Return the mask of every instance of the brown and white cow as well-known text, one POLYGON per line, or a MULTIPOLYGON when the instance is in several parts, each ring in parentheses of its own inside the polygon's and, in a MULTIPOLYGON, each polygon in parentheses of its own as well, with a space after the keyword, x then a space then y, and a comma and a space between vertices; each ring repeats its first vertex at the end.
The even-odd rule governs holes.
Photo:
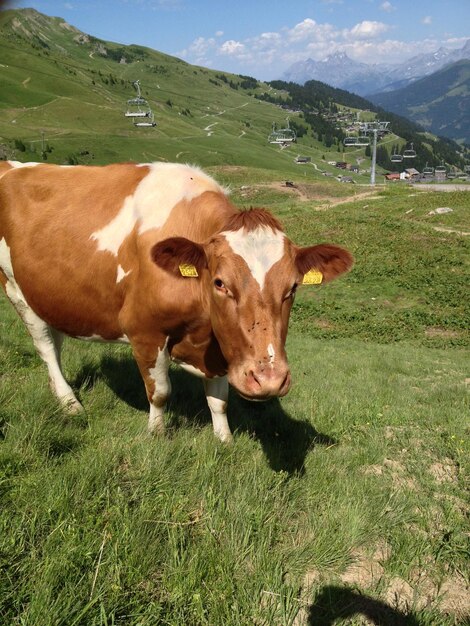
POLYGON ((200 169, 186 165, 163 163, 139 164, 116 164, 102 167, 66 166, 10 162, 0 169, 0 282, 31 335, 37 351, 47 366, 51 387, 63 405, 74 412, 83 408, 61 372, 60 351, 64 335, 82 339, 130 343, 150 401, 149 431, 156 434, 164 430, 163 409, 170 390, 168 371, 171 360, 202 377, 216 436, 226 442, 231 436, 226 416, 228 381, 245 399, 262 400, 287 394, 291 381, 284 345, 290 312, 296 289, 312 269, 326 282, 349 270, 353 257, 341 247, 325 244, 300 249, 286 237, 279 222, 263 208, 240 211, 230 202, 224 189, 200 169))

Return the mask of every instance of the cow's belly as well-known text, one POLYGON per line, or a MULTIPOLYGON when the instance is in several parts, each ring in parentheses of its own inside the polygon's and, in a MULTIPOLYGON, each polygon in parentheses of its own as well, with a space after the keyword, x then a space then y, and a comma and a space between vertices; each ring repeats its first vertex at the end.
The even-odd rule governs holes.
POLYGON ((51 258, 46 261, 25 255, 19 255, 16 262, 13 248, 11 266, 12 282, 16 283, 29 307, 35 312, 38 317, 54 328, 70 336, 93 339, 98 338, 104 341, 118 341, 124 336, 119 323, 119 314, 123 299, 123 289, 121 284, 116 281, 117 273, 116 261, 109 259, 97 258, 85 267, 78 263, 76 268, 70 261, 61 262, 60 256, 51 263, 51 258))

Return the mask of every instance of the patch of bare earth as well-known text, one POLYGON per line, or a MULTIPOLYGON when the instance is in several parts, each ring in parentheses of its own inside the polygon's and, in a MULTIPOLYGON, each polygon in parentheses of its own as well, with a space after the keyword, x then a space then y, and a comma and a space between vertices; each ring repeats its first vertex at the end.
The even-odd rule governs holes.
POLYGON ((456 482, 458 475, 458 469, 454 462, 450 459, 446 458, 441 462, 434 463, 429 467, 429 471, 433 477, 436 482, 440 484, 448 482, 456 482))
POLYGON ((446 339, 459 338, 461 334, 457 331, 451 330, 439 327, 429 327, 425 329, 425 333, 426 337, 433 338, 437 337, 446 339))
POLYGON ((390 558, 391 552, 391 547, 387 542, 382 541, 376 544, 372 555, 362 549, 357 550, 352 553, 353 562, 347 568, 340 578, 342 582, 349 586, 353 586, 362 589, 375 589, 385 574, 383 564, 390 558))
POLYGON ((446 579, 440 587, 438 599, 439 606, 442 611, 448 614, 454 615, 459 618, 470 618, 470 584, 459 574, 455 574, 450 578, 446 579))
MULTIPOLYGON (((409 580, 396 576, 388 577, 386 570, 387 564, 392 554, 392 547, 384 540, 380 540, 371 549, 361 548, 354 550, 351 555, 352 562, 339 578, 345 589, 350 588, 357 591, 356 621, 364 626, 382 623, 369 618, 362 612, 367 603, 367 598, 384 602, 392 609, 406 615, 412 611, 432 609, 454 617, 456 621, 467 618, 470 614, 470 588, 468 582, 459 572, 448 576, 442 581, 438 582, 432 577, 432 564, 410 572, 409 580)), ((309 610, 313 588, 338 584, 314 567, 305 574, 299 601, 300 609, 291 626, 307 626, 309 622, 309 610)))
POLYGON ((314 321, 314 326, 320 329, 330 330, 336 327, 335 326, 332 322, 331 322, 327 320, 323 319, 318 319, 314 321))
POLYGON ((366 475, 382 476, 382 475, 387 474, 391 477, 394 487, 398 489, 405 488, 414 491, 418 488, 415 479, 407 474, 404 465, 398 461, 391 459, 385 459, 382 465, 378 464, 367 465, 362 468, 362 472, 366 475))

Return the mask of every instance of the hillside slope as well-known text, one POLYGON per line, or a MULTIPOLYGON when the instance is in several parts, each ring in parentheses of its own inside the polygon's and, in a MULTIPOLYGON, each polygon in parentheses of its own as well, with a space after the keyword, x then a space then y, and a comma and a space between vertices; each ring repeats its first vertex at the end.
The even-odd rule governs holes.
POLYGON ((401 89, 385 93, 369 96, 370 100, 383 108, 407 117, 413 120, 433 133, 466 143, 470 143, 470 60, 462 60, 449 65, 429 76, 419 80, 401 89))
MULTIPOLYGON (((250 166, 273 170, 287 177, 300 172, 294 161, 298 153, 311 158, 311 167, 304 168, 303 175, 318 179, 323 173, 338 173, 327 163, 345 159, 343 140, 346 130, 331 113, 338 110, 337 103, 354 109, 349 116, 368 120, 384 113, 369 102, 353 94, 313 81, 306 87, 310 94, 296 102, 295 84, 266 84, 249 77, 193 66, 181 60, 141 46, 127 45, 100 40, 80 31, 60 18, 49 17, 31 9, 3 11, 0 15, 0 158, 17 158, 21 160, 46 160, 58 163, 105 163, 122 160, 145 161, 161 160, 190 162, 205 166, 250 166), (140 81, 143 95, 155 115, 156 127, 137 128, 125 114, 128 100, 136 96, 134 81, 140 81), (287 117, 297 132, 298 142, 286 147, 267 143, 273 124, 279 129, 285 126, 287 117)), ((432 151, 425 159, 431 162, 434 156, 451 163, 457 158, 456 145, 445 146, 428 136, 425 140, 432 151)), ((399 143, 416 141, 414 134, 422 130, 395 116, 392 129, 399 143)), ((362 164, 357 182, 367 182, 370 157, 363 147, 350 153, 351 163, 362 164)))
POLYGON ((0 143, 14 141, 20 149, 19 158, 34 158, 33 151, 41 152, 44 146, 48 160, 59 162, 92 159, 96 164, 119 160, 169 160, 196 161, 201 165, 232 164, 262 165, 278 169, 294 160, 266 141, 274 121, 281 127, 287 114, 280 107, 257 100, 252 96, 268 87, 249 77, 226 74, 190 65, 176 58, 139 46, 127 46, 99 40, 81 32, 60 18, 51 18, 31 9, 3 11, 0 16, 0 143), (127 100, 137 95, 132 83, 140 79, 143 94, 154 111, 156 128, 136 128, 124 114, 127 100))

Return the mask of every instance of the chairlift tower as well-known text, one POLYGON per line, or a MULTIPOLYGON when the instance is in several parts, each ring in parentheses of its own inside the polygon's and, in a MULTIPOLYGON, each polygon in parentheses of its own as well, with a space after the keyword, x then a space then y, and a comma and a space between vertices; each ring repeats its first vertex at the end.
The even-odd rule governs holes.
POLYGON ((375 185, 376 175, 376 163, 377 141, 377 136, 389 132, 388 125, 389 127, 390 122, 386 121, 377 121, 373 122, 366 122, 361 125, 361 131, 366 135, 371 134, 373 135, 372 148, 371 176, 370 181, 370 185, 373 186, 375 185))

